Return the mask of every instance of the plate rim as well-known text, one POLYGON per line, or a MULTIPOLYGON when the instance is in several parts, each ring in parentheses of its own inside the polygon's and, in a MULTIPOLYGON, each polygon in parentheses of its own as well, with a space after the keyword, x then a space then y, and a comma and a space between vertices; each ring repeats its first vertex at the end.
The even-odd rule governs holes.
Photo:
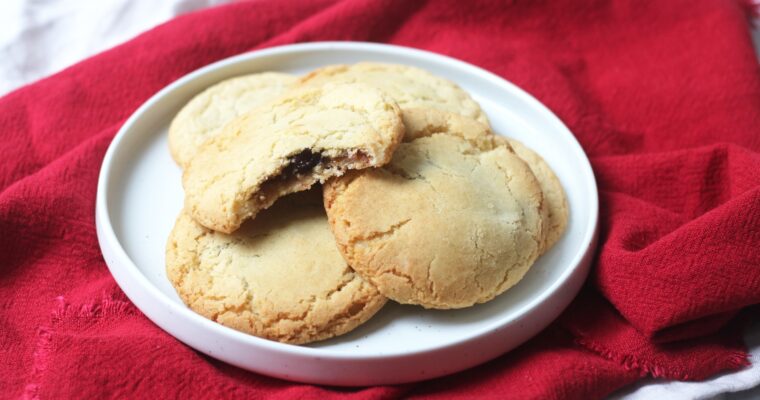
MULTIPOLYGON (((503 78, 475 65, 444 55, 425 50, 396 45, 348 41, 326 41, 283 45, 247 52, 220 60, 195 70, 177 79, 154 94, 130 115, 113 138, 106 152, 99 172, 96 201, 96 224, 98 241, 110 273, 127 296, 144 315, 170 335, 174 336, 132 300, 131 290, 126 290, 114 270, 119 268, 141 286, 152 299, 168 306, 173 313, 184 318, 197 327, 214 331, 227 340, 232 340, 254 346, 260 346, 277 353, 283 353, 293 356, 305 356, 328 360, 379 360, 422 355, 480 339, 507 325, 517 322, 529 315, 552 295, 565 285, 583 264, 588 252, 593 250, 596 241, 599 211, 598 190, 594 173, 588 157, 571 131, 549 108, 524 90, 503 78), (356 355, 350 352, 337 353, 327 348, 316 348, 282 343, 261 338, 238 331, 205 318, 170 298, 148 280, 127 253, 115 232, 108 207, 109 178, 113 170, 113 161, 120 146, 133 124, 153 105, 176 89, 201 76, 224 67, 257 58, 293 53, 301 53, 332 50, 369 50, 381 53, 394 53, 406 56, 427 58, 434 62, 449 64, 481 77, 496 85, 503 86, 540 113, 549 122, 569 137, 574 152, 582 163, 585 187, 591 190, 588 221, 582 221, 587 227, 582 242, 565 269, 550 286, 528 303, 520 307, 519 312, 512 319, 499 321, 496 327, 492 325, 478 329, 475 333, 464 336, 452 343, 444 343, 421 349, 356 355), (105 255, 107 251, 115 256, 116 260, 109 262, 105 255)), ((534 336, 544 328, 529 336, 534 336)), ((572 298, 578 294, 576 290, 572 298)), ((586 280, 585 273, 582 280, 586 280)))

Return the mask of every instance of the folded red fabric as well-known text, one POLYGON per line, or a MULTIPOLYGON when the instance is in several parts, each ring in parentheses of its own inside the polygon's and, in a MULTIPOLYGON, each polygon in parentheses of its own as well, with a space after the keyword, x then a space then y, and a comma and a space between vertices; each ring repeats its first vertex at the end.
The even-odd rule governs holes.
POLYGON ((0 99, 0 248, 0 349, 0 386, 9 398, 185 397, 235 396, 387 398, 415 396, 434 397, 597 398, 645 376, 697 380, 748 364, 734 316, 743 308, 760 302, 760 69, 749 38, 746 3, 728 0, 510 2, 413 1, 307 1, 288 7, 274 0, 238 3, 180 17, 126 43, 0 99), (98 249, 94 225, 96 178, 105 149, 122 123, 147 98, 180 76, 221 58, 268 46, 315 40, 381 41, 422 48, 463 59, 499 74, 526 89, 554 110, 575 134, 591 158, 599 182, 601 203, 600 248, 588 286, 557 322, 524 346, 490 363, 444 379, 391 387, 340 389, 290 383, 248 373, 198 354, 155 327, 124 297, 109 274, 98 249))

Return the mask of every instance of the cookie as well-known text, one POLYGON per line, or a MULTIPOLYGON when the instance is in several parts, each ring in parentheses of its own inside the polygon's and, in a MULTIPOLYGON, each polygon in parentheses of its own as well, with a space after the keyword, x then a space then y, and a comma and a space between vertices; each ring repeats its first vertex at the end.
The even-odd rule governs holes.
POLYGON ((452 82, 434 75, 424 70, 414 67, 403 65, 364 62, 352 65, 337 65, 320 68, 300 79, 301 85, 322 84, 327 81, 354 82, 363 82, 379 88, 395 99, 399 106, 403 110, 415 108, 427 108, 456 113, 477 120, 485 125, 489 125, 486 115, 468 93, 452 82))
POLYGON ((351 172, 325 184, 324 201, 331 227, 340 251, 355 271, 375 285, 382 294, 400 303, 418 304, 428 308, 461 308, 488 301, 514 285, 522 278, 539 255, 543 238, 541 215, 542 193, 539 184, 526 163, 515 154, 504 140, 494 135, 482 124, 458 115, 432 110, 408 110, 403 114, 407 134, 389 164, 381 168, 351 172))
POLYGON ((567 227, 568 217, 568 206, 564 190, 559 180, 543 158, 520 142, 511 138, 507 140, 517 155, 527 163, 536 177, 541 187, 544 197, 546 208, 545 228, 546 234, 543 252, 548 251, 559 239, 567 227))
POLYGON ((347 170, 381 166, 389 161, 404 132, 399 109, 392 99, 378 90, 364 84, 328 84, 323 86, 294 89, 276 100, 247 113, 225 126, 222 132, 205 143, 184 171, 185 207, 200 224, 217 231, 231 233, 244 221, 272 205, 276 199, 287 194, 308 189, 315 183, 343 174, 347 170))
POLYGON ((288 343, 299 344, 330 338, 350 331, 373 316, 387 301, 375 287, 357 275, 345 262, 335 246, 322 205, 319 190, 293 194, 285 198, 231 235, 214 232, 198 224, 185 212, 181 213, 170 235, 166 252, 167 275, 181 298, 190 308, 207 318, 234 329, 264 338, 288 343))
POLYGON ((294 76, 282 73, 268 72, 242 76, 225 80, 209 88, 192 98, 179 112, 170 124, 168 136, 170 151, 173 158, 180 166, 184 168, 203 143, 220 132, 223 126, 242 114, 283 94, 298 79, 294 76))

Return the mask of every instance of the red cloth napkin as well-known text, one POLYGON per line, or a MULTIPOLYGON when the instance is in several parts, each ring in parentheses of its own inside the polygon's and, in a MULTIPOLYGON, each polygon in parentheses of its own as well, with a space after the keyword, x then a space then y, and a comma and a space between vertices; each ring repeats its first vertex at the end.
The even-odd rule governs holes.
POLYGON ((748 364, 738 333, 737 311, 760 301, 760 73, 748 32, 749 6, 730 0, 494 2, 432 1, 309 1, 290 6, 271 0, 233 4, 178 18, 131 41, 0 99, 0 255, 0 388, 8 398, 140 398, 234 396, 387 398, 413 396, 435 397, 597 398, 646 376, 674 379, 700 379, 748 364), (94 229, 94 202, 99 165, 110 140, 128 116, 152 94, 186 73, 221 58, 274 45, 316 40, 355 40, 388 42, 432 50, 471 62, 519 84, 554 110, 576 135, 591 159, 599 182, 601 202, 600 248, 588 286, 556 323, 522 347, 487 364, 453 376, 422 383, 388 387, 340 389, 290 383, 242 371, 199 354, 157 328, 126 299, 109 274, 99 252, 94 229))

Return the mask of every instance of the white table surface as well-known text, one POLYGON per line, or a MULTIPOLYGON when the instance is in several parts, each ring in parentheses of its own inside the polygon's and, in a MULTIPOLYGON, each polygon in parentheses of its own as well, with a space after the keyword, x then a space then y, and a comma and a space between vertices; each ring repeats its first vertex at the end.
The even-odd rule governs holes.
MULTIPOLYGON (((49 0, 45 1, 23 0, 2 0, 0 4, 0 96, 20 86, 56 72, 76 62, 127 40, 144 31, 177 15, 202 8, 229 2, 232 0, 120 0, 86 1, 49 0)), ((718 376, 703 382, 670 382, 658 380, 645 380, 615 393, 609 398, 617 400, 672 399, 716 399, 739 400, 760 399, 760 320, 746 331, 745 338, 755 364, 738 372, 718 376)), ((760 29, 753 29, 752 35, 760 60, 760 29)), ((760 0, 752 0, 759 4, 760 0)))

